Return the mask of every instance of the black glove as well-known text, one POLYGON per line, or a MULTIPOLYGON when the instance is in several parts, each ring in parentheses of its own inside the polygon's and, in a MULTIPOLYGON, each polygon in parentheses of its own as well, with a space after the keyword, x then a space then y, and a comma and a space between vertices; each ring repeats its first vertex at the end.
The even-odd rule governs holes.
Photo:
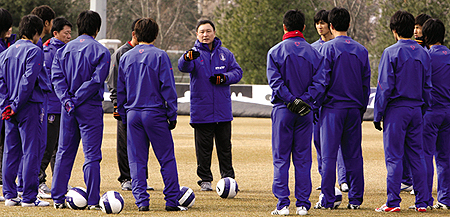
POLYGON ((375 122, 374 120, 373 124, 374 122, 374 126, 377 130, 382 131, 381 122, 375 122))
POLYGON ((173 120, 175 121, 169 121, 169 130, 173 130, 176 126, 177 122, 177 120, 173 120))
POLYGON ((304 116, 311 112, 311 108, 308 104, 301 100, 301 99, 298 98, 293 101, 294 102, 288 103, 287 108, 292 112, 300 114, 300 116, 304 116))
POLYGON ((117 104, 114 105, 113 116, 114 118, 119 121, 122 121, 121 117, 118 112, 117 104))
POLYGON ((196 51, 192 49, 188 50, 184 55, 184 59, 187 61, 191 61, 199 57, 200 56, 200 52, 198 51, 196 51))
POLYGON ((223 74, 214 74, 214 76, 211 76, 209 79, 211 83, 217 85, 222 84, 226 82, 226 76, 223 74))

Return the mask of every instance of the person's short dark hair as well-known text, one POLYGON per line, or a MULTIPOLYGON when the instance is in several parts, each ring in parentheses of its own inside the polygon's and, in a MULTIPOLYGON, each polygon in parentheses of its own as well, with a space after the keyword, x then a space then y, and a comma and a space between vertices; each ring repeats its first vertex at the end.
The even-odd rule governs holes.
POLYGON ((87 10, 80 13, 77 19, 78 35, 81 35, 86 34, 90 36, 92 36, 96 35, 97 31, 100 31, 101 23, 101 19, 100 15, 96 12, 91 10, 87 10))
POLYGON ((297 30, 301 32, 303 31, 305 24, 305 17, 303 13, 299 10, 295 9, 296 10, 291 9, 286 12, 283 17, 283 23, 288 31, 292 31, 297 30))
POLYGON ((411 13, 404 11, 399 10, 391 17, 390 22, 390 27, 391 31, 395 30, 400 37, 406 38, 410 38, 413 36, 414 32, 414 25, 415 27, 414 17, 411 13))
POLYGON ((329 12, 328 19, 329 23, 331 23, 336 31, 347 31, 349 27, 350 23, 350 15, 347 9, 343 8, 335 7, 329 12))
POLYGON ((197 33, 199 26, 206 24, 210 24, 212 26, 213 30, 214 31, 215 31, 215 27, 214 23, 210 20, 201 20, 197 23, 196 30, 197 33))
POLYGON ((423 25, 428 19, 433 18, 430 15, 426 14, 419 14, 419 15, 415 17, 415 25, 418 25, 423 26, 423 25))
POLYGON ((68 27, 72 28, 72 24, 65 18, 63 17, 59 17, 54 19, 53 24, 51 31, 53 35, 54 30, 55 31, 59 32, 64 29, 64 26, 70 26, 68 27))
POLYGON ((158 34, 159 30, 159 27, 155 20, 151 18, 142 18, 136 23, 134 31, 138 42, 144 42, 149 43, 153 42, 156 38, 158 34))
POLYGON ((36 34, 36 32, 39 36, 42 32, 43 30, 43 23, 42 19, 35 15, 30 14, 23 17, 22 18, 19 24, 19 38, 23 38, 24 35, 27 39, 33 39, 33 38, 36 34))
POLYGON ((443 44, 445 36, 445 27, 442 21, 438 19, 434 19, 433 18, 429 19, 423 24, 422 29, 422 33, 424 37, 426 45, 433 45, 439 43, 443 44))
POLYGON ((142 18, 139 18, 133 21, 131 26, 131 30, 134 31, 135 27, 135 25, 137 22, 138 21, 142 18))
POLYGON ((329 11, 325 10, 321 10, 317 12, 314 17, 314 24, 315 24, 322 20, 323 21, 326 23, 329 23, 328 20, 329 11))
POLYGON ((47 5, 42 5, 35 8, 31 11, 31 14, 35 15, 42 19, 43 22, 47 21, 49 22, 54 19, 55 19, 56 16, 55 13, 52 8, 47 5))
POLYGON ((4 36, 9 29, 12 25, 13 21, 12 16, 7 9, 0 8, 0 38, 4 37, 4 36))

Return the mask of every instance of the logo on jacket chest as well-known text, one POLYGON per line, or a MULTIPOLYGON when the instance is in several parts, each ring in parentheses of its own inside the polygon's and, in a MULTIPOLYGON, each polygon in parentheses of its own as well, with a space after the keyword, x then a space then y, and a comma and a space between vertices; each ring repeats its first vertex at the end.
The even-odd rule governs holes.
POLYGON ((225 66, 217 66, 216 65, 215 70, 220 70, 225 69, 225 66))
POLYGON ((219 56, 221 61, 226 61, 226 58, 224 53, 220 53, 220 55, 219 56))

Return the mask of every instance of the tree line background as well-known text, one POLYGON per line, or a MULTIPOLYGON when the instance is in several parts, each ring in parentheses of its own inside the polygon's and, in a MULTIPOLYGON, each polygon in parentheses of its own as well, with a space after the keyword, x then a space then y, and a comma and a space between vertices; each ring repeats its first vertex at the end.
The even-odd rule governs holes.
MULTIPOLYGON (((195 29, 197 21, 201 19, 212 19, 216 25, 216 36, 222 40, 224 46, 233 52, 244 73, 241 83, 250 84, 267 84, 266 71, 266 54, 271 47, 280 42, 283 34, 282 25, 282 18, 287 9, 299 9, 306 15, 306 28, 304 32, 305 39, 311 44, 319 38, 314 26, 313 19, 316 12, 323 9, 330 10, 334 7, 343 7, 350 11, 351 17, 351 24, 348 34, 354 39, 366 47, 369 51, 372 70, 372 85, 376 86, 379 60, 384 49, 395 42, 389 27, 390 17, 398 10, 405 10, 416 16, 421 13, 425 13, 442 20, 447 30, 447 39, 450 35, 449 20, 450 0, 283 0, 107 0, 107 38, 118 39, 124 43, 131 39, 131 24, 133 20, 142 17, 150 17, 156 20, 161 29, 154 45, 164 50, 187 50, 191 48, 196 40, 195 29)), ((77 36, 76 19, 79 13, 90 8, 88 0, 1 0, 0 7, 8 10, 14 17, 13 32, 17 34, 19 21, 21 17, 31 12, 34 7, 45 4, 53 8, 57 16, 65 16, 74 26, 72 32, 73 39, 77 36)), ((177 82, 186 81, 187 75, 176 70, 177 62, 180 54, 170 54, 177 82)), ((44 39, 52 37, 48 35, 44 39)))

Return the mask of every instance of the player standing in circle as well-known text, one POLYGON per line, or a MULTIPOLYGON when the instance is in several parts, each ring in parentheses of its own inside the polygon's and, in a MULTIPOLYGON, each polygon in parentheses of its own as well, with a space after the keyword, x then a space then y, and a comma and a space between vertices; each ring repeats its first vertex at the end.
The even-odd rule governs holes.
POLYGON ((187 207, 180 206, 177 197, 180 191, 176 161, 174 153, 174 145, 171 131, 176 127, 177 119, 177 97, 173 72, 170 59, 167 54, 153 45, 159 30, 158 24, 152 18, 142 18, 135 24, 135 34, 139 45, 127 52, 120 58, 117 85, 117 102, 118 110, 123 122, 127 124, 127 142, 130 171, 132 180, 133 192, 139 211, 149 211, 149 195, 146 190, 147 186, 146 175, 150 141, 154 152, 161 166, 161 173, 165 186, 164 191, 167 211, 186 211, 187 207))
POLYGON ((413 36, 414 26, 414 17, 406 11, 397 11, 390 19, 390 28, 397 43, 385 49, 382 55, 379 66, 378 84, 375 98, 374 113, 374 125, 377 130, 383 130, 383 139, 387 172, 387 203, 374 210, 380 212, 400 212, 400 195, 403 170, 402 162, 405 154, 409 162, 413 179, 414 190, 416 195, 415 210, 421 212, 426 212, 429 198, 426 176, 423 174, 426 170, 424 159, 424 152, 422 144, 423 138, 423 114, 425 109, 429 107, 431 86, 431 72, 430 55, 415 41, 409 39, 413 36), (380 123, 383 118, 384 131, 380 123))
POLYGON ((437 190, 437 202, 434 208, 439 209, 449 209, 450 205, 450 167, 449 163, 450 155, 450 51, 447 47, 443 45, 445 36, 445 28, 443 23, 438 19, 429 19, 424 24, 422 30, 425 42, 429 49, 428 52, 431 58, 431 83, 432 83, 430 107, 426 111, 424 117, 423 142, 425 157, 425 161, 427 169, 427 185, 430 198, 426 206, 432 206, 433 200, 431 195, 433 183, 434 168, 433 161, 433 156, 435 157, 438 183, 437 190))
MULTIPOLYGON (((321 47, 324 43, 333 39, 334 37, 331 32, 329 25, 328 19, 329 11, 323 10, 319 10, 314 17, 314 24, 316 29, 318 33, 321 37, 315 42, 310 45, 320 52, 321 47)), ((319 174, 322 175, 322 162, 320 142, 320 127, 318 119, 320 112, 320 108, 316 108, 314 111, 314 115, 313 124, 314 122, 313 131, 313 139, 317 154, 318 168, 319 174)), ((342 155, 341 147, 339 147, 337 159, 337 165, 338 183, 342 192, 348 192, 349 190, 346 178, 346 172, 344 163, 342 155)), ((321 190, 321 186, 315 189, 317 190, 321 190)))
MULTIPOLYGON (((112 54, 111 59, 111 63, 109 75, 107 79, 107 83, 111 94, 110 97, 114 107, 113 117, 117 120, 117 144, 116 149, 118 165, 120 175, 117 180, 121 183, 122 190, 128 191, 132 190, 130 170, 129 165, 127 151, 127 128, 126 123, 122 122, 122 120, 117 110, 117 83, 119 63, 121 56, 128 51, 135 47, 138 43, 135 34, 134 29, 136 22, 140 19, 137 19, 132 22, 131 28, 132 32, 132 39, 120 47, 112 54)), ((154 190, 154 188, 147 185, 147 190, 154 190)), ((147 177, 148 179, 148 171, 146 171, 147 177)))
POLYGON ((41 49, 35 45, 38 41, 43 28, 43 23, 41 19, 34 15, 27 15, 22 18, 19 25, 19 40, 0 55, 0 84, 2 116, 2 120, 5 120, 5 142, 2 173, 3 175, 3 194, 6 200, 4 205, 9 206, 23 205, 23 207, 44 206, 49 206, 49 202, 37 200, 38 188, 38 174, 40 162, 41 151, 40 146, 41 128, 43 120, 41 111, 43 99, 43 93, 37 82, 38 75, 42 69, 43 61, 43 53, 41 49), (23 162, 23 166, 20 170, 23 175, 23 191, 22 200, 18 197, 17 186, 15 182, 19 169, 20 162, 23 162))
MULTIPOLYGON (((54 170, 55 158, 58 145, 60 127, 61 109, 61 103, 52 88, 48 95, 48 100, 47 109, 48 117, 45 121, 47 125, 47 142, 41 163, 39 175, 39 195, 44 199, 49 199, 52 197, 48 194, 52 192, 46 184, 46 179, 47 175, 45 171, 50 163, 51 163, 52 174, 54 170)), ((54 20, 52 28, 52 33, 53 37, 43 44, 44 56, 44 69, 47 74, 48 78, 51 78, 51 69, 54 56, 57 50, 70 41, 72 25, 68 20, 62 17, 59 17, 54 20)))
POLYGON ((220 173, 222 178, 227 177, 235 178, 235 173, 232 164, 231 121, 233 120, 230 88, 230 84, 238 83, 241 79, 243 73, 234 56, 227 48, 223 47, 220 39, 216 37, 215 27, 212 21, 208 20, 202 20, 198 22, 196 30, 197 38, 194 47, 181 56, 178 62, 178 67, 181 72, 190 73, 190 123, 194 130, 195 143, 197 162, 197 175, 202 179, 198 181, 202 191, 212 191, 211 184, 213 178, 210 167, 214 141, 215 140, 216 147, 219 163, 220 173))
POLYGON ((305 41, 302 32, 305 28, 305 16, 300 10, 288 10, 283 17, 283 31, 284 29, 283 41, 279 43, 270 49, 267 55, 267 76, 272 92, 271 102, 274 104, 271 116, 272 120, 272 151, 274 170, 274 176, 272 188, 273 193, 278 200, 276 208, 271 214, 274 215, 288 215, 290 202, 289 198, 290 192, 288 185, 289 179, 289 171, 291 156, 295 169, 295 191, 296 205, 297 209, 296 213, 300 215, 306 215, 311 206, 309 199, 311 191, 311 166, 312 162, 311 149, 312 126, 313 118, 312 113, 309 114, 311 107, 298 98, 304 94, 312 83, 313 77, 321 68, 323 57, 318 51, 305 41))
POLYGON ((84 178, 87 189, 88 201, 88 209, 100 210, 99 202, 100 196, 100 162, 102 158, 101 150, 103 127, 103 113, 102 104, 104 88, 104 82, 109 73, 110 55, 109 50, 95 39, 100 29, 101 23, 100 15, 93 11, 82 11, 77 18, 78 36, 56 52, 51 70, 54 89, 57 96, 62 104, 61 119, 61 133, 55 163, 51 193, 55 209, 65 208, 65 196, 72 169, 81 138, 85 160, 83 167, 84 178))

